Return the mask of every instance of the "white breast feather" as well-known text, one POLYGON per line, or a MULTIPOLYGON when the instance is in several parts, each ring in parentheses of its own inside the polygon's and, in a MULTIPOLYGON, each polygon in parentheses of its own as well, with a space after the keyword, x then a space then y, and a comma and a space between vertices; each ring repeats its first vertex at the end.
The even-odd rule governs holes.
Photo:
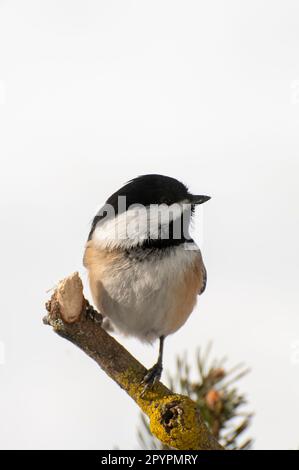
POLYGON ((151 261, 139 261, 129 260, 125 264, 115 265, 113 272, 109 271, 102 281, 104 289, 103 300, 104 309, 107 315, 118 330, 125 334, 135 336, 142 340, 150 342, 162 335, 168 336, 172 314, 175 309, 174 302, 174 291, 177 287, 180 277, 183 278, 185 272, 198 254, 198 247, 193 243, 193 250, 187 249, 182 245, 171 248, 171 253, 161 258, 155 258, 151 261))

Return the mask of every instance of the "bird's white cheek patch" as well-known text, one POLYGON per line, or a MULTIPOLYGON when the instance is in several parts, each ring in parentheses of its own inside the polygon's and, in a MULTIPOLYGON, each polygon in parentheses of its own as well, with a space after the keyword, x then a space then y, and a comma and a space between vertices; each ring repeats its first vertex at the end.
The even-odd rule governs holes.
POLYGON ((174 238, 180 239, 182 235, 188 236, 189 234, 182 234, 181 216, 186 217, 183 226, 188 228, 191 217, 191 206, 184 201, 183 202, 169 206, 165 204, 146 207, 138 205, 122 213, 111 219, 102 221, 97 225, 93 234, 93 239, 96 244, 103 246, 108 246, 112 248, 119 247, 127 248, 136 246, 148 238, 155 239, 161 238, 164 239, 169 239, 169 224, 173 221, 174 238))

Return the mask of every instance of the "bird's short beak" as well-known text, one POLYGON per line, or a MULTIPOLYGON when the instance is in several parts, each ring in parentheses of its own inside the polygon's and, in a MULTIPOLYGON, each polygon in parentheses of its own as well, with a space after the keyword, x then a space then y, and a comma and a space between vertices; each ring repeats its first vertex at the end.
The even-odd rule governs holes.
POLYGON ((212 198, 210 196, 200 195, 192 195, 190 199, 190 202, 197 205, 202 204, 206 202, 212 198))

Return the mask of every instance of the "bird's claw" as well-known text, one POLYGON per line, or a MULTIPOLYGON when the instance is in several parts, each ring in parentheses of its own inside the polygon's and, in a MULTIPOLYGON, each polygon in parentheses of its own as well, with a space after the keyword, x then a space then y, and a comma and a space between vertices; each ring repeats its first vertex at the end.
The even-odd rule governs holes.
POLYGON ((158 380, 160 380, 162 372, 162 366, 158 363, 153 366, 153 367, 149 369, 141 382, 141 384, 145 386, 144 387, 140 396, 143 397, 146 391, 152 387, 158 380))
POLYGON ((88 301, 86 301, 85 314, 86 319, 90 320, 93 322, 102 324, 103 320, 103 318, 102 314, 98 312, 90 305, 88 301))

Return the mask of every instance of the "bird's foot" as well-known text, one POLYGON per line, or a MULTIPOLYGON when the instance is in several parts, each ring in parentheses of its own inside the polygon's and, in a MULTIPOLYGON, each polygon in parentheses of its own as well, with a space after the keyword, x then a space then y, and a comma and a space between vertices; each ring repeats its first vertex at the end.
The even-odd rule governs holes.
POLYGON ((88 301, 86 301, 85 313, 85 317, 93 322, 102 324, 103 320, 103 318, 102 314, 98 312, 90 305, 88 301))
POLYGON ((160 380, 162 372, 162 365, 158 363, 157 363, 151 368, 150 368, 144 377, 141 383, 142 384, 144 385, 143 392, 142 390, 141 397, 143 397, 144 396, 145 392, 149 389, 159 380, 160 380))

